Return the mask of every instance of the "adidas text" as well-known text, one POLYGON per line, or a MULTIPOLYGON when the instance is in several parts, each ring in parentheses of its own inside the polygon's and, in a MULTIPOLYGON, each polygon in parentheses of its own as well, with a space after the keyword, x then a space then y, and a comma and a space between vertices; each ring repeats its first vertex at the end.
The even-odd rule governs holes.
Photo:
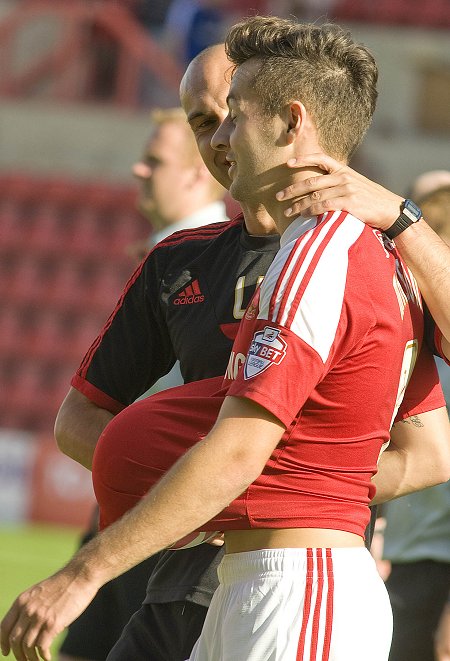
POLYGON ((204 295, 192 295, 190 296, 179 297, 173 300, 174 305, 184 305, 191 304, 200 303, 204 301, 204 295))

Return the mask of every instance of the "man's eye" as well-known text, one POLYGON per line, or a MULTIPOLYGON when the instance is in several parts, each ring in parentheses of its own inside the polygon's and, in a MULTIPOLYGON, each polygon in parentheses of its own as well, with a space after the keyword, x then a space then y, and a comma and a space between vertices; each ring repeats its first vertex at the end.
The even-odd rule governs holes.
POLYGON ((161 160, 158 158, 154 156, 150 155, 146 155, 143 159, 143 160, 147 165, 152 167, 153 168, 161 164, 161 160))
POLYGON ((216 120, 211 118, 212 119, 206 119, 199 124, 197 125, 196 130, 198 130, 207 129, 216 124, 216 120))

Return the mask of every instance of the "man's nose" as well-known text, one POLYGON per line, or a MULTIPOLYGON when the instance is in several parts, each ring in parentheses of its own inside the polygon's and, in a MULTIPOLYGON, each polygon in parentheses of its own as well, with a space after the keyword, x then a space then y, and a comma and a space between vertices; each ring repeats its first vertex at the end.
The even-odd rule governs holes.
POLYGON ((133 175, 139 179, 148 179, 151 175, 152 171, 150 166, 144 162, 140 161, 135 163, 132 168, 133 175))
POLYGON ((219 151, 224 151, 228 149, 229 143, 229 116, 227 116, 220 125, 214 134, 211 139, 211 146, 214 150, 219 151))

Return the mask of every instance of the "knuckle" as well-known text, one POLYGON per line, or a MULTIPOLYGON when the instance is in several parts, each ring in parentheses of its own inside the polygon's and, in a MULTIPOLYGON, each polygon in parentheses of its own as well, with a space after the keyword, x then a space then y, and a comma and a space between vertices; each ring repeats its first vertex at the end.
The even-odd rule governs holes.
POLYGON ((29 619, 33 619, 36 617, 37 613, 33 606, 28 603, 23 606, 22 611, 25 616, 29 619))
POLYGON ((321 195, 319 191, 313 191, 311 195, 312 200, 316 202, 320 201, 321 197, 321 195))
POLYGON ((24 593, 23 593, 17 597, 16 601, 17 607, 18 605, 21 609, 22 608, 27 604, 27 595, 24 593))

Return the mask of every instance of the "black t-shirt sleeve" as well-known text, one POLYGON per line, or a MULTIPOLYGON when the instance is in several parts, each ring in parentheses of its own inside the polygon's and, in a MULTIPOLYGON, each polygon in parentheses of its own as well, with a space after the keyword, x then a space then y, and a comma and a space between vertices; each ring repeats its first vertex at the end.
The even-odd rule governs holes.
POLYGON ((98 336, 90 347, 72 380, 72 385, 79 390, 95 403, 116 413, 134 401, 171 369, 175 361, 175 356, 166 324, 164 312, 161 308, 159 287, 163 277, 166 249, 157 246, 133 274, 127 284, 115 308, 98 336))

